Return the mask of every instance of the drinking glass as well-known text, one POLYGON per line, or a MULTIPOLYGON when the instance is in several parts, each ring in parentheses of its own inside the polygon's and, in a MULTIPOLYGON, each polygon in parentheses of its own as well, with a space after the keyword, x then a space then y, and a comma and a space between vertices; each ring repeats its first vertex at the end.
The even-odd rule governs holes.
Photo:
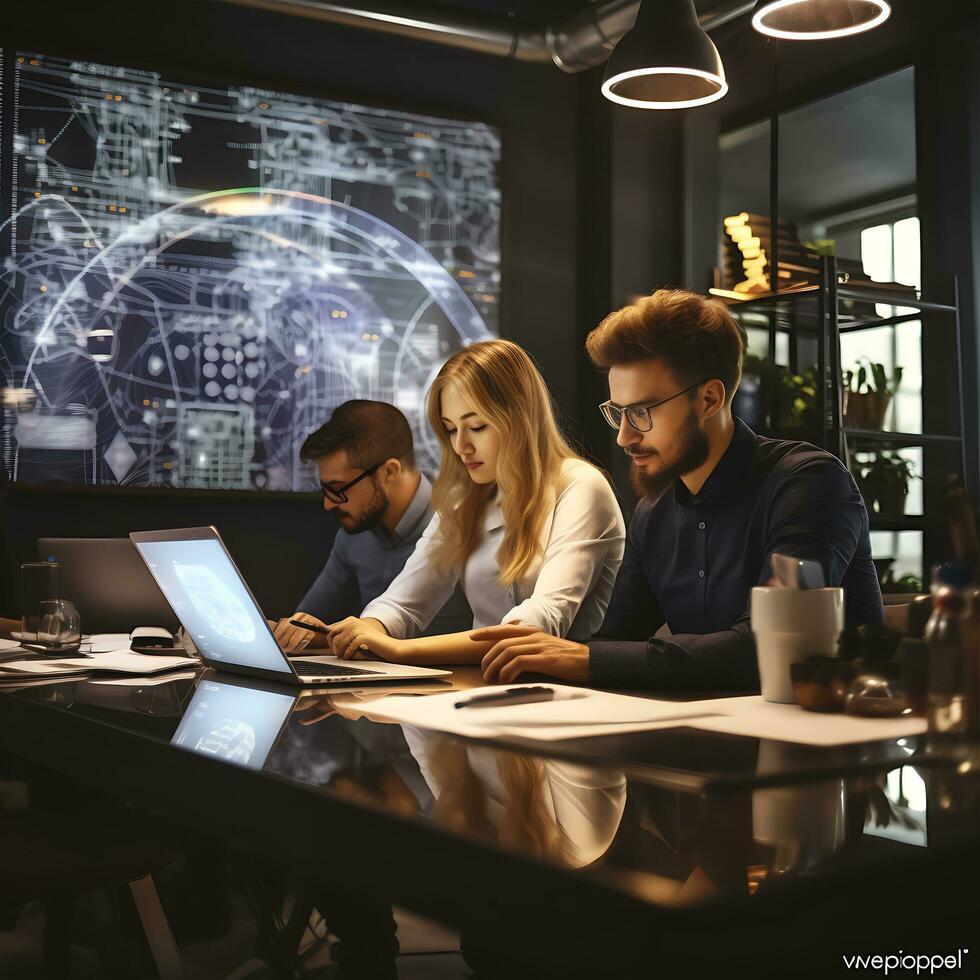
POLYGON ((28 562, 21 565, 21 587, 22 641, 36 642, 38 638, 41 602, 61 599, 61 565, 56 562, 28 562))
POLYGON ((37 639, 36 644, 52 651, 63 652, 71 652, 79 650, 81 639, 80 617, 75 605, 66 599, 43 600, 39 607, 37 639))

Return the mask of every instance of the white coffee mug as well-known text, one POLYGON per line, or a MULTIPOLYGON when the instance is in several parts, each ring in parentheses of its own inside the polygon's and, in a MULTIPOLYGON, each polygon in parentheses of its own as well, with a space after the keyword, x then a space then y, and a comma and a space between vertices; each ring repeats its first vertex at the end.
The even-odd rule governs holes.
POLYGON ((751 611, 751 626, 755 637, 762 695, 765 700, 782 703, 795 703, 790 672, 791 664, 804 661, 812 655, 836 656, 838 638, 844 627, 844 590, 838 587, 804 590, 761 586, 752 588, 751 611))

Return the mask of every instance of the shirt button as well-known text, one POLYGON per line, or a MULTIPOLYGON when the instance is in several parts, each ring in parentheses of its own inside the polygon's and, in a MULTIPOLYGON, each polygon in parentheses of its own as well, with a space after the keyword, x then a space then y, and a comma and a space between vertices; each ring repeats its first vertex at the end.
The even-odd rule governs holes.
POLYGON ((700 522, 698 526, 699 526, 699 529, 703 530, 707 527, 706 526, 705 522, 700 522))
POLYGON ((705 571, 706 570, 702 569, 698 573, 700 578, 704 578, 705 576, 705 571))

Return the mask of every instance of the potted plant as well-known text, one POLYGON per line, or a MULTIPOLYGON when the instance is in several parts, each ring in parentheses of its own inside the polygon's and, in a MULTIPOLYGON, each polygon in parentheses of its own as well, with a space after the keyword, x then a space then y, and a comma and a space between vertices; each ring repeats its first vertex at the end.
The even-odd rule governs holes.
POLYGON ((733 411, 752 428, 785 430, 790 429, 804 429, 815 424, 817 417, 817 380, 815 367, 811 367, 799 374, 792 373, 787 367, 777 364, 757 355, 747 355, 744 360, 742 382, 733 401, 733 411))
POLYGON ((913 462, 906 458, 883 449, 875 455, 872 461, 852 464, 852 473, 869 510, 876 513, 895 516, 904 515, 910 480, 918 478, 913 462))
POLYGON ((920 578, 911 574, 906 574, 896 579, 893 569, 888 569, 880 579, 880 585, 883 594, 921 594, 923 590, 923 584, 920 578))
POLYGON ((853 368, 843 373, 843 420, 846 427, 854 429, 882 430, 886 412, 901 382, 903 368, 896 366, 889 381, 884 365, 878 362, 872 362, 867 358, 860 358, 853 368))
POLYGON ((815 368, 811 367, 796 375, 786 368, 780 368, 780 390, 778 396, 778 423, 781 428, 806 428, 813 425, 817 416, 817 395, 818 385, 815 368))

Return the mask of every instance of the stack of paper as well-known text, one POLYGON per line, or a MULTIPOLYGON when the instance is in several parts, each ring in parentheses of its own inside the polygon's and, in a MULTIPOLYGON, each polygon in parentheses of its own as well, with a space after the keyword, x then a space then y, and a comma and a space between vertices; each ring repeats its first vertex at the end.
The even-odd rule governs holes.
MULTIPOLYGON (((362 706, 361 710, 367 718, 468 736, 507 735, 549 740, 639 731, 691 723, 693 718, 718 710, 716 702, 679 703, 626 696, 556 684, 547 684, 555 693, 555 700, 509 706, 456 708, 457 703, 463 703, 480 694, 501 692, 501 687, 483 687, 416 698, 393 694, 362 706)), ((539 687, 543 685, 511 685, 510 687, 539 687)))
POLYGON ((123 650, 103 653, 96 653, 90 656, 53 659, 0 660, 0 683, 26 679, 51 678, 92 673, 118 673, 141 676, 150 675, 190 666, 196 666, 196 662, 185 657, 146 655, 123 650))
MULTIPOLYGON (((555 694, 555 700, 518 705, 457 709, 456 705, 474 696, 501 691, 501 687, 484 687, 418 698, 390 695, 360 706, 365 717, 466 736, 510 735, 549 741, 634 732, 680 726, 763 739, 826 746, 881 740, 920 734, 926 730, 925 719, 909 715, 878 719, 809 712, 795 705, 769 703, 760 696, 722 698, 682 702, 627 696, 549 683, 555 694)), ((511 685, 517 688, 543 685, 511 685)))

